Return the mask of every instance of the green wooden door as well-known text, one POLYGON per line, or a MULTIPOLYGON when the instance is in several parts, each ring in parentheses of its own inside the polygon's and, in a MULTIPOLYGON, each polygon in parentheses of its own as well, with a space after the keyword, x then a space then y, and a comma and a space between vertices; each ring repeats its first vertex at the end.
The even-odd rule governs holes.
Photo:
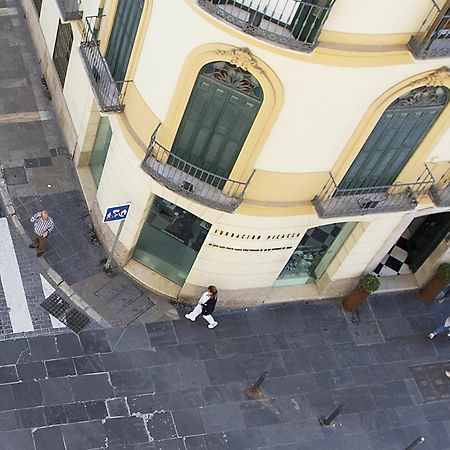
POLYGON ((135 39, 139 23, 145 0, 119 0, 117 9, 106 55, 106 59, 111 72, 112 76, 115 81, 123 81, 125 76, 135 39))
POLYGON ((389 186, 393 183, 428 132, 443 109, 447 101, 447 92, 440 88, 420 88, 397 100, 391 104, 383 114, 340 184, 338 189, 346 189, 389 186), (437 97, 433 97, 433 91, 439 90, 437 97), (420 100, 420 96, 426 94, 425 99, 420 100))
POLYGON ((302 42, 313 44, 316 40, 322 25, 326 18, 333 0, 309 0, 307 1, 301 1, 298 6, 294 16, 291 22, 292 33, 296 39, 302 42))
POLYGON ((412 271, 416 272, 445 237, 450 230, 450 213, 448 212, 428 215, 423 222, 414 232, 408 242, 408 249, 409 265, 412 271))
MULTIPOLYGON (((172 154, 208 172, 227 178, 232 170, 260 107, 261 100, 234 89, 230 86, 205 75, 199 75, 196 82, 172 147, 172 154)), ((169 164, 177 164, 175 159, 169 159, 169 164)), ((193 175, 198 177, 205 176, 191 171, 193 175)))

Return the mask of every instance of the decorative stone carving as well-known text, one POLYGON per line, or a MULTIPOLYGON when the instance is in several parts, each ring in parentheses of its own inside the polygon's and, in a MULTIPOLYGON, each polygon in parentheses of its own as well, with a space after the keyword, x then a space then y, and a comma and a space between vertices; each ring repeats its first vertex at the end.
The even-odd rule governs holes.
POLYGON ((247 71, 253 69, 260 73, 261 75, 265 74, 264 70, 260 67, 257 60, 252 53, 248 48, 235 48, 228 50, 217 50, 217 54, 228 59, 230 63, 234 65, 247 71))
POLYGON ((409 86, 413 87, 420 86, 442 86, 444 83, 444 81, 450 78, 450 69, 445 66, 440 68, 422 78, 421 78, 410 83, 409 86))
POLYGON ((215 79, 237 91, 243 92, 261 101, 263 97, 263 92, 257 79, 249 72, 228 62, 222 61, 218 61, 208 64, 202 68, 201 74, 209 78, 215 79))
POLYGON ((411 107, 429 107, 444 106, 447 102, 448 90, 439 85, 437 86, 422 86, 412 90, 402 95, 391 104, 388 109, 411 107))

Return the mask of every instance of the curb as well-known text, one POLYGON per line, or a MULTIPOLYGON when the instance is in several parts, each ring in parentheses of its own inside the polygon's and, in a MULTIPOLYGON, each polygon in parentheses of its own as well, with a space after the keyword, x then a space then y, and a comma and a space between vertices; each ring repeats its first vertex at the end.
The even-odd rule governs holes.
MULTIPOLYGON (((45 275, 48 282, 52 281, 53 287, 58 288, 67 296, 70 301, 92 319, 101 325, 106 328, 111 328, 111 325, 104 319, 86 302, 79 296, 49 264, 45 258, 41 257, 39 260, 40 265, 43 267, 44 271, 43 275, 45 275)), ((25 242, 29 241, 29 238, 24 228, 19 220, 12 202, 7 186, 3 177, 0 177, 0 199, 6 210, 6 214, 12 221, 17 231, 25 242)), ((0 168, 3 172, 3 164, 0 168)))

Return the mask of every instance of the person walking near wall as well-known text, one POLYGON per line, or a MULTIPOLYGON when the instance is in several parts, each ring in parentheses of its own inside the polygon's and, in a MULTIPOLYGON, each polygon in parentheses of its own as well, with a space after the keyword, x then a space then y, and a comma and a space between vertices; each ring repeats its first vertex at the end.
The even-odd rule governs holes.
POLYGON ((54 228, 54 224, 53 219, 49 216, 48 211, 44 210, 33 215, 30 220, 34 225, 33 239, 33 243, 28 246, 31 248, 37 248, 37 257, 39 257, 43 254, 46 249, 47 245, 47 239, 49 234, 54 228))
POLYGON ((213 318, 212 313, 214 311, 217 301, 217 297, 218 291, 216 287, 211 285, 203 295, 199 299, 198 303, 190 313, 185 315, 186 318, 194 322, 198 316, 202 315, 204 319, 208 322, 208 328, 215 328, 219 323, 213 318))
POLYGON ((446 320, 444 324, 445 325, 440 325, 434 330, 428 334, 429 339, 433 339, 436 335, 441 334, 445 332, 447 332, 447 336, 450 337, 450 315, 446 320))

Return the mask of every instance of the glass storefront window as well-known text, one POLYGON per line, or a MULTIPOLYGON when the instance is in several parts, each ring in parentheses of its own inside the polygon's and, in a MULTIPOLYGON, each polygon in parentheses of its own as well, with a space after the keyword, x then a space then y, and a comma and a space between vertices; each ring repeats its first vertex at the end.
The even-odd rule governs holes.
POLYGON ((110 143, 112 136, 112 132, 109 121, 108 117, 101 117, 98 128, 89 164, 93 178, 97 187, 99 186, 100 181, 106 159, 110 143))
POLYGON ((302 284, 313 283, 322 276, 356 225, 355 221, 348 223, 343 223, 331 224, 309 229, 299 244, 276 281, 274 286, 285 286, 297 284, 302 284))
POLYGON ((134 254, 133 258, 155 271, 163 275, 178 284, 183 284, 212 225, 206 222, 181 208, 156 196, 147 219, 143 226, 134 254))

